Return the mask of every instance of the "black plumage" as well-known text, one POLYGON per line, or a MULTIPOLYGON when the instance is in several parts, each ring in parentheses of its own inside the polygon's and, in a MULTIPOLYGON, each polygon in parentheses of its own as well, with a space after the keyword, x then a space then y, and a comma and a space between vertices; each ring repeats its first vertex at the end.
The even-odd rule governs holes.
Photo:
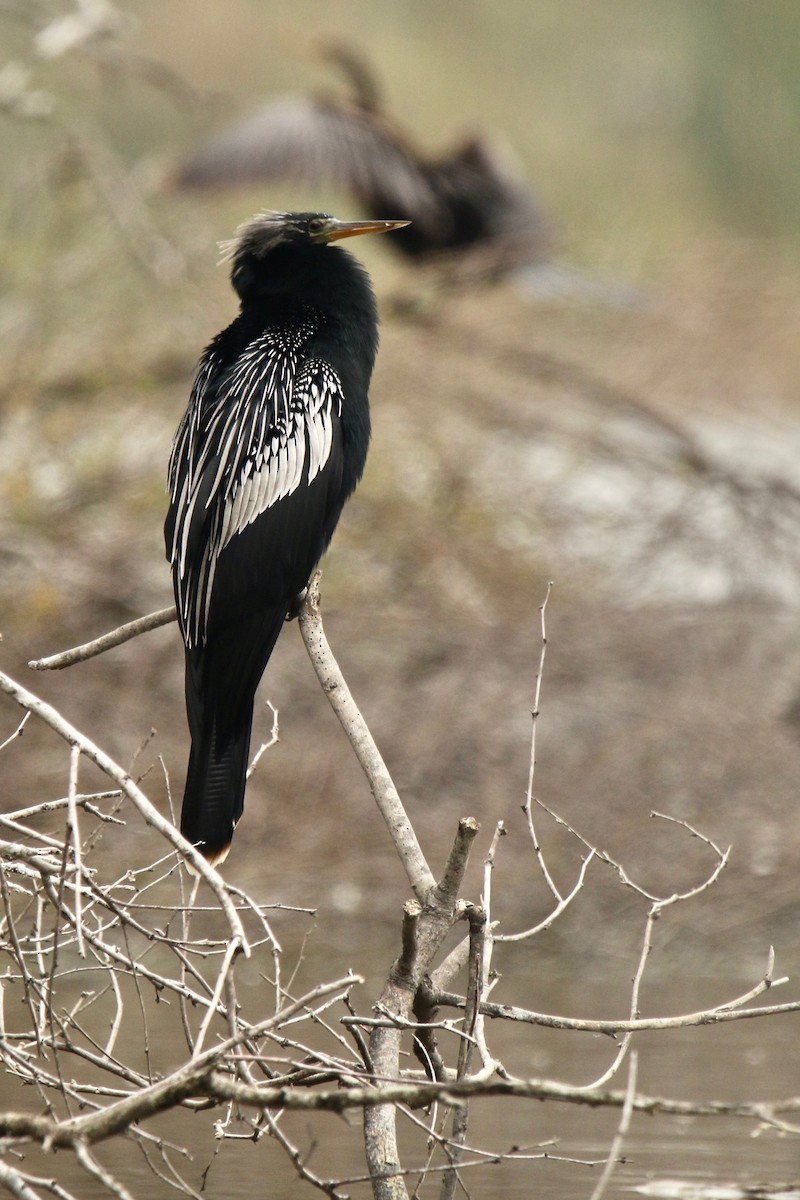
POLYGON ((370 217, 391 210, 412 223, 392 244, 397 251, 420 261, 432 255, 476 249, 496 251, 502 264, 509 266, 535 262, 549 255, 553 247, 552 226, 508 154, 502 152, 496 141, 482 136, 466 136, 447 152, 432 157, 419 149, 383 111, 377 84, 369 66, 349 48, 329 47, 325 55, 346 71, 354 94, 349 101, 323 96, 279 98, 226 125, 183 164, 177 179, 183 187, 202 188, 285 180, 348 190, 370 217))
POLYGON ((239 316, 209 344, 200 360, 189 404, 176 433, 169 468, 170 503, 164 532, 186 658, 186 703, 191 745, 181 819, 181 832, 213 862, 223 859, 242 812, 255 692, 286 618, 331 539, 344 504, 363 474, 370 434, 368 390, 377 347, 377 309, 367 273, 349 253, 328 243, 344 237, 399 228, 400 221, 339 222, 325 214, 263 213, 242 227, 228 247, 232 282, 242 304, 239 316))

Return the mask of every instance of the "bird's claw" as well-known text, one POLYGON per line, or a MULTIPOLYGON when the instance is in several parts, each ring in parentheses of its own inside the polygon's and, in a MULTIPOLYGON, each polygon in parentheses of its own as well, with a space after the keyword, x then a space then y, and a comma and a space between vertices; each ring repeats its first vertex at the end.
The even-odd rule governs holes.
POLYGON ((290 604, 285 617, 285 621, 290 621, 298 618, 306 598, 309 589, 306 587, 294 597, 290 604))

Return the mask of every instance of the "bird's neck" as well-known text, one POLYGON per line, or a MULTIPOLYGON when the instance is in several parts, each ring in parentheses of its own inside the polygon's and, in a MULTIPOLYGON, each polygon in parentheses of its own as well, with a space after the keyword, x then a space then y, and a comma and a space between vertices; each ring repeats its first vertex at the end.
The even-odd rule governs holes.
POLYGON ((241 315, 238 323, 238 336, 252 337, 266 329, 281 330, 288 341, 314 344, 314 350, 333 365, 350 395, 366 394, 377 350, 377 313, 375 300, 367 274, 351 254, 334 247, 317 247, 303 252, 281 253, 277 250, 262 260, 240 260, 234 265, 233 281, 241 300, 241 315))
POLYGON ((232 282, 241 299, 243 311, 258 312, 268 324, 295 324, 311 319, 315 325, 331 326, 353 324, 368 326, 376 324, 375 300, 366 272, 350 254, 338 248, 281 246, 262 259, 248 253, 235 261, 232 282))

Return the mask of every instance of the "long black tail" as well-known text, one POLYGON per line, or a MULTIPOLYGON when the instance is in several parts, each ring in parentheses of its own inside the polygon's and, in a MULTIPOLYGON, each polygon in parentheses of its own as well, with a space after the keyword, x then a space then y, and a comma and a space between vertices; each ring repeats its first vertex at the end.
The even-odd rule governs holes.
POLYGON ((259 615, 233 629, 222 630, 206 647, 186 650, 186 706, 191 739, 191 748, 181 815, 181 832, 212 863, 222 862, 228 852, 235 827, 243 811, 255 692, 283 625, 283 610, 259 615))
POLYGON ((181 815, 181 833, 213 863, 222 862, 231 844, 235 826, 242 814, 250 743, 253 707, 252 702, 240 725, 222 739, 215 725, 199 737, 193 736, 181 815))

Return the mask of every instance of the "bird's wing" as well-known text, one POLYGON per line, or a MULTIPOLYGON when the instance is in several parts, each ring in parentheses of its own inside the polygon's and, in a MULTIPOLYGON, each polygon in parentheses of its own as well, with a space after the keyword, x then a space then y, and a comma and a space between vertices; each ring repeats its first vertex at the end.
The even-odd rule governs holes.
POLYGON ((181 185, 197 187, 286 179, 315 185, 326 184, 349 190, 369 209, 371 215, 411 218, 416 222, 436 222, 442 219, 440 205, 426 175, 402 141, 374 115, 318 99, 284 98, 267 104, 225 126, 184 163, 177 180, 181 185))
POLYGON ((267 331, 248 345, 231 367, 220 373, 213 346, 201 362, 189 406, 177 433, 170 461, 170 509, 166 529, 168 559, 172 564, 179 618, 187 647, 204 644, 213 609, 221 622, 230 611, 289 601, 294 590, 301 590, 324 547, 320 542, 331 481, 337 486, 341 471, 340 420, 343 388, 336 372, 325 362, 306 358, 276 333, 267 331), (226 577, 215 606, 214 589, 222 571, 226 577))

